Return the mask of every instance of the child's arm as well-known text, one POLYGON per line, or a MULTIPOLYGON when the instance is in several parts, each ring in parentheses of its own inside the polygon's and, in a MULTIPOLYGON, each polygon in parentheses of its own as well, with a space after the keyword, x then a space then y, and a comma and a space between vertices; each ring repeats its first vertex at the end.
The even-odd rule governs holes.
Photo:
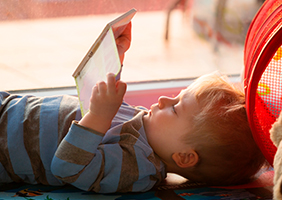
POLYGON ((107 74, 107 83, 103 82, 100 82, 95 85, 92 90, 92 94, 90 100, 90 107, 89 111, 79 122, 79 124, 86 127, 97 131, 101 133, 105 134, 110 127, 112 120, 116 114, 118 110, 121 105, 126 89, 126 83, 119 81, 115 81, 115 74, 107 74))

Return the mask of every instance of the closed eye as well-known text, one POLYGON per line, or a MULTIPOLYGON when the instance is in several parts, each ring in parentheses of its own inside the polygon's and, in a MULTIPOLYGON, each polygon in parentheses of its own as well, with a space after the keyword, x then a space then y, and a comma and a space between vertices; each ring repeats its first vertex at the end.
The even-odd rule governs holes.
POLYGON ((177 114, 175 109, 175 105, 174 106, 173 104, 172 109, 175 114, 177 114))

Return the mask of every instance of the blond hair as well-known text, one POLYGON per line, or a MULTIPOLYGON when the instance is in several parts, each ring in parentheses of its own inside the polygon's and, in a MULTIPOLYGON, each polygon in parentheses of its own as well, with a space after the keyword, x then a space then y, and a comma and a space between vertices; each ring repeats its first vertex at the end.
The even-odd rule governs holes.
POLYGON ((214 73, 198 78, 188 89, 193 92, 200 107, 200 112, 194 116, 192 131, 187 135, 185 139, 188 144, 193 147, 199 156, 199 161, 197 165, 185 172, 185 176, 189 179, 200 182, 204 182, 211 185, 227 185, 240 184, 249 181, 258 170, 264 165, 266 161, 254 140, 249 126, 245 106, 245 96, 241 89, 228 82, 226 77, 214 73))

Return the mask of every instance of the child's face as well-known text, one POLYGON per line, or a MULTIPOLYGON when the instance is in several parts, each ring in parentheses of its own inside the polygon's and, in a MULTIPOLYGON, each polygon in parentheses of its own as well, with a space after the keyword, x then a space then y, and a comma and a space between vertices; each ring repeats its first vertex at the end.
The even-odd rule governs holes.
POLYGON ((188 146, 183 142, 183 138, 184 134, 188 134, 192 127, 192 120, 193 116, 199 111, 199 107, 194 95, 190 90, 186 89, 181 91, 179 95, 174 98, 162 96, 159 98, 158 103, 152 105, 150 110, 148 114, 143 117, 144 125, 148 141, 151 146, 155 152, 160 157, 165 160, 170 159, 172 154, 176 152, 180 152, 188 146))

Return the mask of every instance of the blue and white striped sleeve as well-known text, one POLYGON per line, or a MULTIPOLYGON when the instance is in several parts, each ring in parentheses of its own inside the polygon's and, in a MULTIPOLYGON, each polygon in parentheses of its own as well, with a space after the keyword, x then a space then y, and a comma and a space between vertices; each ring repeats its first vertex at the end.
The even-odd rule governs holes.
POLYGON ((63 181, 71 184, 79 188, 84 190, 88 190, 92 186, 95 181, 99 182, 99 178, 103 170, 103 153, 98 150, 97 149, 103 138, 104 134, 86 128, 80 125, 75 122, 73 122, 69 131, 65 138, 61 142, 53 158, 51 166, 52 173, 59 179, 63 181), (95 165, 92 166, 92 170, 85 170, 89 164, 95 162, 95 165))

